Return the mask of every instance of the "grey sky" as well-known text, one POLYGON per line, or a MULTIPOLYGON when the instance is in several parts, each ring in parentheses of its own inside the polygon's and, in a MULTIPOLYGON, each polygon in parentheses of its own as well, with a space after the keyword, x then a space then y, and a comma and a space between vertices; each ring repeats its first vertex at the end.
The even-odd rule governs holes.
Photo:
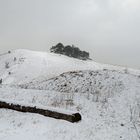
POLYGON ((34 50, 47 51, 51 46, 57 44, 55 43, 61 42, 65 45, 69 44, 73 44, 78 47, 84 50, 89 51, 93 59, 99 62, 115 64, 121 65, 128 66, 140 69, 140 6, 140 0, 0 0, 0 52, 6 51, 8 50, 22 48, 34 50))

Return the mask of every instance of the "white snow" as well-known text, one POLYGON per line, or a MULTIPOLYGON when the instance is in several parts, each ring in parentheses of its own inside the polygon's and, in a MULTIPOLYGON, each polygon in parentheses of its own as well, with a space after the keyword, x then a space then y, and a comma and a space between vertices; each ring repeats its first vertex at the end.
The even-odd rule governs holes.
POLYGON ((12 51, 11 54, 7 54, 3 56, 0 56, 0 67, 1 69, 0 74, 0 78, 4 79, 3 80, 3 84, 10 84, 25 83, 32 80, 37 78, 38 80, 46 78, 48 79, 58 75, 64 72, 70 71, 72 70, 91 69, 96 69, 101 68, 95 62, 91 61, 84 61, 67 57, 68 56, 61 56, 57 54, 42 52, 38 52, 26 50, 14 50, 16 51, 12 51), (9 64, 9 68, 6 69, 5 66, 7 62, 9 64), (16 58, 15 62, 14 59, 14 58, 16 58), (10 76, 9 73, 9 72, 11 72, 10 76))
POLYGON ((99 64, 93 61, 82 61, 77 59, 69 58, 65 56, 60 56, 56 54, 43 53, 24 50, 17 50, 9 54, 7 54, 0 56, 0 76, 3 80, 3 84, 0 88, 0 99, 15 102, 19 102, 22 104, 28 104, 65 110, 79 112, 82 116, 82 121, 74 124, 63 120, 59 120, 30 113, 25 113, 4 109, 0 109, 0 140, 63 140, 135 140, 139 140, 140 132, 140 71, 131 69, 103 64, 99 64), (33 89, 23 89, 19 88, 19 85, 25 86, 33 89), (9 68, 5 68, 5 62, 9 62, 9 68), (16 57, 17 61, 14 61, 14 57, 16 57), (73 73, 69 71, 75 71, 73 73))

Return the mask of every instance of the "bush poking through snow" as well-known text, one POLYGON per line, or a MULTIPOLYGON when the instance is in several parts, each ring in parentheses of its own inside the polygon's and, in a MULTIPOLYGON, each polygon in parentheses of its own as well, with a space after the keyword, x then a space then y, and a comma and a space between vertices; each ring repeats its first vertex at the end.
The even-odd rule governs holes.
POLYGON ((5 62, 5 67, 7 70, 10 66, 9 67, 9 62, 5 62))
POLYGON ((11 52, 12 51, 8 51, 9 55, 11 52))
POLYGON ((2 79, 0 79, 0 84, 2 84, 2 79))
POLYGON ((14 57, 14 61, 18 60, 16 59, 18 58, 14 57))
POLYGON ((9 75, 11 75, 11 72, 8 72, 9 75))

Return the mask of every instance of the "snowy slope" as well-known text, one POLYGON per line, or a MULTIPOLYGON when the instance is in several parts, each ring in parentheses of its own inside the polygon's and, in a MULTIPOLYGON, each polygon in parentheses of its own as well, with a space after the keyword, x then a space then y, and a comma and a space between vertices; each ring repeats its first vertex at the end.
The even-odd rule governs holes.
POLYGON ((105 69, 101 70, 96 70, 92 71, 90 70, 67 72, 60 75, 51 79, 38 82, 31 82, 26 84, 20 85, 20 87, 28 89, 33 89, 48 90, 52 90, 62 92, 74 93, 76 92, 81 93, 100 94, 112 94, 118 92, 119 92, 132 84, 137 83, 135 84, 139 83, 139 76, 133 75, 128 73, 115 71, 116 70, 110 70, 105 69))
POLYGON ((75 94, 64 93, 60 92, 61 93, 51 91, 19 89, 9 88, 0 88, 0 98, 7 100, 11 100, 20 102, 26 104, 31 104, 45 106, 50 106, 62 109, 73 110, 71 111, 76 111, 76 110, 80 112, 82 116, 82 121, 78 123, 73 124, 62 120, 57 120, 45 117, 40 115, 27 113, 22 113, 10 110, 0 109, 0 139, 5 140, 30 140, 32 139, 37 140, 41 139, 42 140, 77 140, 77 139, 84 140, 116 140, 120 139, 127 140, 139 140, 138 138, 137 129, 139 132, 140 126, 140 120, 139 115, 140 111, 139 107, 140 93, 139 91, 140 87, 137 85, 124 91, 110 97, 106 96, 106 100, 98 101, 93 100, 94 95, 88 96, 88 94, 79 93, 75 94), (70 98, 73 101, 68 102, 70 98))
MULTIPOLYGON (((100 64, 90 60, 86 61, 84 61, 76 59, 61 55, 57 54, 50 53, 44 52, 39 52, 27 50, 14 50, 16 51, 11 51, 11 53, 4 54, 0 56, 0 80, 2 77, 3 81, 3 84, 20 84, 27 83, 31 81, 41 81, 49 79, 59 75, 65 72, 81 70, 97 70, 105 68, 112 70, 123 71, 127 69, 123 67, 119 67, 105 64, 100 64), (6 68, 7 66, 8 64, 8 68, 6 68)), ((129 69, 126 70, 132 73, 139 74, 140 74, 140 72, 135 70, 129 69)))
POLYGON ((4 79, 3 80, 3 84, 8 84, 25 83, 32 80, 37 78, 37 80, 42 79, 46 79, 51 78, 65 72, 73 70, 90 69, 96 69, 101 68, 95 62, 89 61, 84 61, 67 57, 68 56, 61 56, 61 57, 57 54, 42 52, 38 52, 26 50, 15 50, 10 53, 0 56, 0 78, 4 79), (6 68, 6 64, 8 63, 8 68, 6 68), (9 73, 10 71, 10 75, 9 73))
POLYGON ((127 69, 123 67, 112 66, 105 64, 99 64, 93 61, 84 61, 54 54, 24 50, 17 50, 12 52, 9 54, 0 55, 0 79, 3 78, 3 84, 0 88, 0 99, 25 104, 29 104, 46 107, 53 107, 63 110, 80 112, 82 116, 82 121, 74 124, 61 120, 57 120, 39 115, 28 113, 22 113, 10 110, 0 109, 0 140, 33 140, 31 139, 38 140, 87 140, 139 140, 140 134, 140 70, 127 69))

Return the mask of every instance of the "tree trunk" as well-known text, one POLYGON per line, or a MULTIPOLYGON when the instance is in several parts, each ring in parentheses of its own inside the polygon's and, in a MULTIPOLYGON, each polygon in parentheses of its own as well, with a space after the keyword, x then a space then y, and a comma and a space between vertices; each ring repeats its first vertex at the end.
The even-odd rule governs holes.
POLYGON ((39 114, 49 117, 53 117, 52 118, 65 120, 73 123, 76 122, 80 121, 81 119, 81 115, 78 113, 70 114, 62 113, 58 111, 54 111, 50 109, 46 109, 38 108, 35 106, 26 106, 18 104, 10 103, 4 101, 0 101, 0 108, 10 109, 22 112, 36 113, 39 114))

